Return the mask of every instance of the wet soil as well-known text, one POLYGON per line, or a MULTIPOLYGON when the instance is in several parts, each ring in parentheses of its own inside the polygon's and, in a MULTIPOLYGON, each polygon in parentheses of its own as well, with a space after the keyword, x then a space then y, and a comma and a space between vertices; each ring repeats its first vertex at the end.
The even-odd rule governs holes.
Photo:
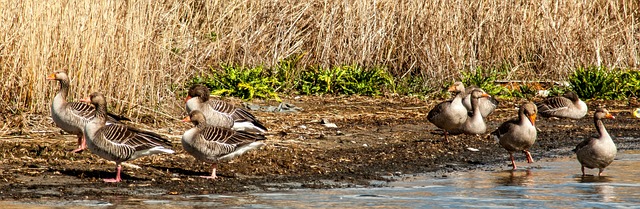
MULTIPOLYGON (((113 178, 115 174, 115 165, 92 154, 88 150, 81 153, 69 153, 76 145, 75 136, 64 134, 49 121, 48 130, 25 132, 26 134, 0 137, 0 199, 78 199, 135 198, 152 199, 167 198, 174 195, 226 194, 240 192, 269 191, 302 188, 367 187, 376 186, 370 182, 391 181, 388 177, 414 173, 431 173, 437 176, 446 176, 447 172, 477 169, 492 170, 510 169, 508 154, 491 138, 484 135, 455 135, 445 142, 440 131, 426 119, 427 112, 439 101, 426 102, 413 97, 307 97, 283 99, 305 110, 295 113, 253 112, 270 129, 266 146, 248 153, 228 163, 219 164, 218 171, 220 178, 213 180, 198 177, 211 174, 210 165, 199 162, 184 152, 180 144, 180 135, 191 126, 178 123, 155 130, 173 140, 176 154, 148 156, 128 162, 141 168, 123 167, 123 181, 119 183, 104 183, 101 178, 113 178), (322 118, 336 124, 337 128, 326 127, 321 124, 322 118)), ((572 155, 571 151, 582 139, 595 135, 591 110, 589 115, 581 120, 555 119, 540 118, 536 124, 539 130, 537 143, 530 150, 535 160, 572 155)), ((640 145, 640 133, 637 119, 630 116, 631 107, 625 101, 588 101, 590 109, 600 105, 607 107, 617 118, 605 122, 606 126, 620 149, 638 149, 640 145)), ((523 101, 502 101, 498 110, 487 119, 491 131, 504 121, 516 115, 515 105, 523 101)), ((519 167, 536 166, 527 163, 523 154, 517 153, 516 158, 519 167)))

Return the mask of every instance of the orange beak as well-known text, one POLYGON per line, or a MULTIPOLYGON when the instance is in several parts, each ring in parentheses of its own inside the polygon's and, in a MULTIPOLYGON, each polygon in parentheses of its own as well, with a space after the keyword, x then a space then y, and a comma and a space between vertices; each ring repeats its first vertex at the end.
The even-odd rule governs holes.
POLYGON ((55 75, 57 74, 53 73, 51 74, 47 77, 46 76, 46 80, 55 80, 55 75))
POLYGON ((90 103, 91 102, 89 97, 86 97, 79 100, 81 102, 90 103))
POLYGON ((188 116, 183 119, 182 118, 182 122, 191 122, 190 117, 188 116))
POLYGON ((483 92, 482 97, 489 97, 491 96, 486 93, 484 93, 483 92))
POLYGON ((611 119, 615 119, 615 118, 612 114, 608 113, 610 114, 605 115, 605 118, 611 119))
POLYGON ((453 85, 449 87, 448 90, 449 92, 453 92, 456 91, 456 87, 453 85))
POLYGON ((187 96, 184 101, 185 101, 185 104, 189 99, 193 98, 191 96, 187 96))
POLYGON ((534 125, 535 127, 536 114, 532 114, 534 115, 530 115, 529 118, 533 126, 534 125))

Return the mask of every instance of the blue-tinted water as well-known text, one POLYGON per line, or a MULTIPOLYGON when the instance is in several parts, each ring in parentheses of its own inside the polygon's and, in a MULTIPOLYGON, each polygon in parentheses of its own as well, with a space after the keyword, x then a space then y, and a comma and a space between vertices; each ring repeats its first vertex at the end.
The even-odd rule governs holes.
MULTIPOLYGON (((212 207, 235 208, 337 208, 371 207, 390 208, 521 208, 640 208, 640 151, 625 151, 619 153, 617 159, 605 172, 603 177, 592 176, 582 177, 579 163, 573 157, 545 160, 531 164, 520 162, 518 170, 512 172, 506 164, 501 171, 479 171, 450 173, 443 177, 436 177, 432 174, 405 176, 404 180, 388 183, 383 188, 373 188, 297 190, 274 192, 254 193, 242 195, 223 195, 167 196, 167 200, 138 200, 134 199, 106 201, 52 201, 18 202, 14 201, 0 202, 0 208, 80 208, 102 206, 121 208, 156 208, 160 206, 167 208, 208 208, 212 207)), ((588 170, 588 174, 597 174, 597 170, 588 170)))

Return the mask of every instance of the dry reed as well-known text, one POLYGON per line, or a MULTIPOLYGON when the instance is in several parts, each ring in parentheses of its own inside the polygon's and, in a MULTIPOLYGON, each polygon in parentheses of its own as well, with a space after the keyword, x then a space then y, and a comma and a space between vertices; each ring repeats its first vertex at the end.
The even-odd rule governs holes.
POLYGON ((2 112, 13 114, 49 114, 49 105, 58 85, 43 79, 55 70, 66 70, 71 78, 71 99, 75 100, 98 89, 108 95, 114 111, 137 117, 141 115, 164 118, 183 117, 182 104, 176 93, 189 78, 221 63, 234 63, 242 65, 272 65, 290 56, 304 54, 298 69, 313 65, 329 66, 356 63, 366 66, 385 65, 397 76, 411 74, 432 77, 431 85, 456 78, 461 70, 470 70, 478 66, 498 66, 508 63, 510 67, 506 78, 563 79, 578 65, 602 65, 616 67, 637 67, 640 63, 638 52, 640 44, 639 5, 637 0, 499 1, 453 0, 413 1, 402 0, 308 1, 259 0, 253 1, 197 1, 193 0, 141 1, 92 1, 72 0, 50 1, 20 0, 0 0, 0 61, 2 112))

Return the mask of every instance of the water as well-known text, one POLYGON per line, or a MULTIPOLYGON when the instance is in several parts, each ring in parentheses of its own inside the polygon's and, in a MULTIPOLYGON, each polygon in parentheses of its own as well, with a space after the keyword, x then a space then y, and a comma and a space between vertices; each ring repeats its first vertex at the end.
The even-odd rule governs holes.
MULTIPOLYGON (((213 207, 236 208, 326 208, 368 207, 399 208, 516 208, 528 207, 549 208, 640 208, 640 151, 627 151, 619 153, 615 162, 605 170, 604 177, 591 176, 581 177, 579 162, 573 158, 562 158, 538 162, 528 165, 520 161, 520 169, 511 172, 505 164, 503 171, 480 171, 451 173, 444 177, 433 177, 433 174, 408 176, 402 181, 392 182, 381 188, 366 188, 315 190, 293 190, 289 191, 256 193, 241 195, 222 195, 168 196, 166 200, 133 200, 93 201, 4 202, 0 202, 0 208, 80 208, 100 206, 124 208, 155 208, 159 206, 166 208, 208 208, 213 207)), ((597 169, 586 171, 590 174, 597 174, 597 169)))

